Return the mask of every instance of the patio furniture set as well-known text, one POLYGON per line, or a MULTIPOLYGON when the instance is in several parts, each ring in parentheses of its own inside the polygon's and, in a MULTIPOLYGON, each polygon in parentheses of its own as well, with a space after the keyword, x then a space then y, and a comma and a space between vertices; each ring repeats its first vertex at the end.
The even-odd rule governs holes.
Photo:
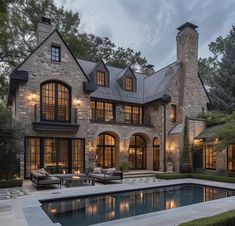
POLYGON ((36 187, 49 186, 54 185, 58 185, 59 189, 63 184, 67 187, 80 186, 91 186, 95 185, 95 181, 97 181, 101 182, 105 184, 109 181, 117 180, 121 180, 122 183, 123 175, 122 171, 118 171, 114 168, 107 169, 97 168, 99 167, 95 168, 94 167, 94 171, 86 175, 86 174, 77 173, 75 174, 50 174, 44 169, 39 169, 31 173, 31 180, 36 187))

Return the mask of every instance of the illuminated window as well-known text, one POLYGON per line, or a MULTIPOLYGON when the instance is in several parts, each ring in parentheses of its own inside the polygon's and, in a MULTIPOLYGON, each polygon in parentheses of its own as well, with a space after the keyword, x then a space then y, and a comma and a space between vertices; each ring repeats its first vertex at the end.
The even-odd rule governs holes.
POLYGON ((104 121, 108 122, 113 120, 114 118, 114 107, 112 103, 107 102, 95 101, 93 101, 95 100, 91 101, 92 119, 92 120, 99 121, 104 121))
POLYGON ((175 104, 171 104, 171 106, 170 119, 172 123, 176 123, 176 105, 175 104))
POLYGON ((97 145, 97 165, 101 167, 106 168, 114 167, 115 165, 115 142, 116 142, 114 137, 108 134, 104 133, 98 136, 97 145))
POLYGON ((133 78, 127 77, 125 79, 125 90, 129 91, 133 91, 134 87, 133 80, 133 78))
POLYGON ((56 46, 51 46, 51 60, 53 61, 60 62, 61 58, 60 49, 60 47, 56 46))
POLYGON ((158 171, 160 167, 160 142, 159 138, 154 138, 153 145, 153 170, 154 170, 158 171))
POLYGON ((96 75, 96 85, 101 86, 106 86, 105 79, 105 72, 100 72, 99 70, 96 75))
POLYGON ((70 122, 70 110, 71 105, 70 96, 71 95, 69 87, 68 87, 64 85, 60 82, 54 81, 56 82, 47 82, 42 84, 41 89, 41 120, 48 121, 70 122))
POLYGON ((124 121, 125 123, 136 124, 142 124, 142 107, 137 106, 125 105, 124 108, 124 121))
POLYGON ((231 171, 235 171, 235 144, 230 144, 232 145, 228 145, 227 153, 228 157, 228 170, 231 171))
POLYGON ((216 151, 213 147, 212 145, 205 145, 205 168, 208 169, 216 169, 216 151))

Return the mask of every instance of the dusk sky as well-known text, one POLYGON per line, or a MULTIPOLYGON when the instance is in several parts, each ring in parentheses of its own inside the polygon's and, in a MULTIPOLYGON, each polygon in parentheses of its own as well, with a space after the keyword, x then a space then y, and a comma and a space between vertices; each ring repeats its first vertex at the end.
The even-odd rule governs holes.
POLYGON ((170 63, 176 60, 176 48, 175 39, 177 32, 176 28, 188 21, 198 25, 199 39, 199 57, 206 57, 210 55, 208 48, 208 44, 217 37, 226 35, 235 23, 235 1, 233 0, 151 0, 75 0, 55 0, 58 6, 64 5, 65 9, 71 9, 80 13, 81 24, 80 25, 80 32, 92 33, 101 36, 108 36, 117 46, 128 47, 132 48, 136 51, 141 51, 143 56, 145 56, 151 64, 155 65, 155 70, 165 66, 170 63))

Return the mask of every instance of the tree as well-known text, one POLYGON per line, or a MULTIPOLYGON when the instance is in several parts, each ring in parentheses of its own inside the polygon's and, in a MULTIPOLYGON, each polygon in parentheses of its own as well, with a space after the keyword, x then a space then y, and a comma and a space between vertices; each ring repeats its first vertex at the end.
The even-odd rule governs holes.
POLYGON ((19 156, 21 148, 17 142, 21 136, 22 132, 22 128, 12 119, 10 110, 1 105, 0 106, 0 178, 8 179, 10 177, 15 174, 19 168, 19 156))
POLYGON ((233 26, 229 34, 225 37, 218 37, 215 42, 211 42, 209 45, 209 49, 212 53, 213 57, 206 59, 200 59, 199 64, 199 72, 206 83, 210 86, 209 95, 213 105, 214 105, 215 109, 222 111, 226 113, 232 113, 235 109, 235 26, 233 26))

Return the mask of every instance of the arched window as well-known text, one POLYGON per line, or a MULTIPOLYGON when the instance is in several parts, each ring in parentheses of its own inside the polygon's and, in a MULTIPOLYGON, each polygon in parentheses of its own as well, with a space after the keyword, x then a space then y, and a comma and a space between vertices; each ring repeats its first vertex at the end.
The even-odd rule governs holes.
POLYGON ((132 135, 130 139, 129 154, 129 160, 131 164, 133 169, 145 169, 146 167, 146 143, 143 137, 142 137, 138 135, 132 135))
POLYGON ((159 138, 154 138, 153 143, 153 170, 158 171, 160 167, 160 142, 159 138))
POLYGON ((70 122, 71 102, 71 88, 67 85, 61 82, 57 81, 48 81, 41 84, 41 120, 44 121, 51 121, 66 122, 70 122))
POLYGON ((114 137, 106 133, 103 133, 98 136, 97 145, 97 165, 103 168, 107 168, 114 167, 115 165, 115 147, 116 141, 114 137))

